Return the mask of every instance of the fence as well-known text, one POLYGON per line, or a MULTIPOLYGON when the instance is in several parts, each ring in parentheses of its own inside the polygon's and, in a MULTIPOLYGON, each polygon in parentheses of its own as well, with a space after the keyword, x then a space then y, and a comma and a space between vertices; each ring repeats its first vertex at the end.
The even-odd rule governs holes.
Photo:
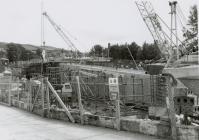
POLYGON ((23 87, 23 82, 17 78, 10 75, 2 75, 0 78, 0 103, 5 104, 10 106, 12 103, 12 99, 22 100, 27 97, 23 97, 25 96, 25 87, 23 87))
MULTIPOLYGON (((109 86, 108 79, 110 75, 109 76, 105 75, 102 75, 95 77, 81 75, 80 78, 80 85, 82 100, 84 106, 86 110, 93 114, 98 115, 105 116, 114 117, 116 112, 115 108, 115 104, 110 100, 109 86)), ((134 77, 119 77, 119 91, 120 95, 121 111, 121 115, 133 115, 135 112, 129 110, 129 109, 133 109, 132 107, 144 109, 153 103, 152 101, 154 97, 151 93, 151 91, 147 92, 146 91, 147 89, 144 89, 146 84, 147 79, 138 79, 134 77), (141 108, 144 106, 145 108, 141 108)), ((71 80, 66 81, 72 83, 72 84, 73 89, 75 96, 77 92, 75 87, 77 87, 75 82, 71 80)), ((148 91, 149 89, 150 91, 150 86, 148 86, 148 91)), ((147 80, 150 81, 150 79, 147 80)))
MULTIPOLYGON (((157 105, 155 106, 165 105, 166 87, 165 81, 163 77, 159 76, 153 76, 141 78, 119 76, 119 81, 120 99, 122 103, 126 105, 141 104, 148 106, 149 105, 157 105)), ((82 95, 82 99, 88 99, 97 101, 109 102, 110 98, 109 96, 108 79, 112 75, 99 74, 97 77, 87 76, 80 74, 80 88, 82 95)), ((9 98, 8 94, 13 93, 12 97, 17 99, 18 97, 20 101, 25 101, 27 97, 28 87, 25 86, 25 83, 20 80, 17 81, 14 77, 5 76, 0 79, 0 83, 1 91, 0 98, 1 102, 9 103, 9 98), (18 88, 16 87, 17 83, 21 86, 18 88)), ((77 102, 77 99, 74 98, 77 97, 77 83, 73 74, 66 73, 62 72, 65 74, 58 74, 62 76, 61 80, 58 84, 60 85, 60 89, 62 89, 62 84, 66 83, 70 83, 73 91, 71 101, 61 95, 62 90, 59 91, 65 104, 68 105, 68 102, 77 102), (64 76, 62 75, 67 74, 64 76)), ((38 90, 38 87, 36 85, 31 88, 34 91, 38 90)), ((36 93, 33 92, 32 99, 36 93)))
POLYGON ((10 100, 11 90, 11 76, 3 76, 3 74, 0 78, 0 102, 7 105, 10 105, 10 101, 12 100, 10 100))
POLYGON ((54 83, 46 78, 39 76, 33 78, 35 79, 27 80, 20 79, 13 77, 3 77, 0 84, 1 87, 0 102, 4 103, 8 105, 13 105, 44 116, 58 119, 60 118, 69 120, 73 122, 79 118, 82 122, 84 114, 89 114, 92 116, 105 118, 105 120, 113 120, 117 122, 116 124, 118 124, 120 116, 127 116, 138 115, 144 117, 148 114, 148 106, 155 105, 157 106, 164 105, 167 85, 166 85, 163 77, 159 76, 138 77, 132 76, 118 76, 119 96, 118 100, 112 100, 110 93, 108 79, 115 76, 110 74, 106 74, 102 72, 97 72, 91 73, 87 72, 73 71, 68 70, 66 71, 59 70, 59 73, 53 70, 58 68, 57 67, 49 69, 50 78, 59 77, 61 81, 54 83), (72 89, 67 91, 69 93, 64 93, 65 86, 68 86, 72 89), (60 88, 56 89, 58 84, 60 88))

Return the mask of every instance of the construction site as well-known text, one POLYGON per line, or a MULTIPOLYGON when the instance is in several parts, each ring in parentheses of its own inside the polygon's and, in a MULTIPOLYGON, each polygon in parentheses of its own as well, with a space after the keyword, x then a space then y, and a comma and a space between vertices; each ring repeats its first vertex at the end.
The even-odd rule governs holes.
MULTIPOLYGON (((177 34, 176 19, 177 14, 176 9, 177 1, 169 2, 171 18, 171 27, 165 23, 159 15, 155 11, 151 3, 147 1, 136 1, 135 4, 144 22, 158 46, 162 57, 165 61, 162 63, 138 64, 134 59, 129 48, 127 49, 132 59, 131 63, 123 64, 117 64, 111 63, 110 58, 93 58, 86 59, 80 56, 80 52, 78 49, 57 23, 50 17, 46 11, 42 11, 42 22, 49 22, 62 39, 71 49, 66 57, 49 57, 45 48, 45 41, 43 36, 42 45, 42 59, 33 59, 26 61, 19 61, 12 63, 7 59, 1 59, 0 92, 0 106, 4 105, 24 110, 29 113, 38 115, 43 118, 53 120, 60 120, 59 123, 62 124, 69 122, 83 125, 80 127, 95 126, 106 128, 117 129, 114 131, 125 131, 153 136, 155 138, 178 140, 199 140, 199 57, 198 52, 191 54, 182 43, 177 34), (171 33, 168 35, 162 26, 163 26, 171 33)), ((53 137, 52 135, 52 139, 60 139, 53 137)), ((154 139, 145 137, 145 139, 154 139)))

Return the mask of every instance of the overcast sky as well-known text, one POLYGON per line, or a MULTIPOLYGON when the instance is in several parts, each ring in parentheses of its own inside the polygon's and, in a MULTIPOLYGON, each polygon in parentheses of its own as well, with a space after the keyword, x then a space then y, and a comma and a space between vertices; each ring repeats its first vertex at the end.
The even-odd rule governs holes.
MULTIPOLYGON (((71 37, 74 42, 81 51, 88 51, 93 45, 98 44, 104 45, 106 48, 108 42, 113 43, 123 43, 127 42, 129 43, 134 41, 141 45, 145 42, 153 42, 152 37, 143 21, 133 0, 43 0, 44 6, 45 11, 51 16, 56 23, 62 26, 65 30, 70 32, 73 37, 71 37)), ((24 43, 36 45, 41 45, 41 0, 0 0, 0 42, 9 42, 24 43)), ((46 20, 45 27, 45 37, 46 45, 67 49, 67 46, 60 37, 54 30, 50 24, 46 20)), ((151 0, 155 10, 166 22, 166 23, 170 24, 170 19, 169 12, 170 8, 168 4, 168 0, 151 0)), ((178 0, 178 2, 185 15, 188 16, 190 8, 193 4, 197 4, 197 0, 178 0)))

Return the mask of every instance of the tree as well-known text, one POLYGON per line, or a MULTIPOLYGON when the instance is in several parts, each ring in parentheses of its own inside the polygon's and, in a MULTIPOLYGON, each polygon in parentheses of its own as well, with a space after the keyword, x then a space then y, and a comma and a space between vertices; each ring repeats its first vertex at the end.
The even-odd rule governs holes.
POLYGON ((132 60, 131 53, 135 60, 157 60, 161 58, 159 49, 157 45, 156 44, 152 44, 144 43, 142 47, 141 47, 134 42, 130 43, 132 44, 127 44, 127 43, 119 45, 118 44, 114 44, 109 46, 109 51, 108 48, 105 48, 105 50, 102 46, 98 45, 95 45, 94 48, 91 49, 89 53, 90 55, 94 56, 95 53, 95 56, 102 56, 102 51, 104 55, 103 56, 107 57, 109 52, 109 56, 114 60, 120 60, 124 59, 128 60, 132 60))
POLYGON ((18 61, 20 60, 21 52, 20 47, 22 47, 18 44, 11 43, 7 44, 8 49, 7 47, 7 56, 9 60, 9 62, 13 62, 18 61))
POLYGON ((14 62, 23 60, 24 61, 34 58, 34 53, 28 50, 27 50, 23 47, 21 46, 23 45, 13 43, 9 43, 8 45, 7 43, 7 56, 10 62, 14 62))
POLYGON ((35 56, 35 54, 29 50, 26 50, 26 49, 22 47, 21 49, 21 53, 20 60, 26 61, 27 60, 33 59, 35 56))
POLYGON ((187 49, 193 51, 193 52, 198 50, 198 16, 197 5, 195 5, 191 7, 190 13, 187 26, 188 26, 188 29, 185 29, 184 27, 183 31, 183 35, 185 39, 184 42, 187 47, 187 49))
POLYGON ((133 58, 136 59, 137 55, 136 56, 138 49, 141 47, 139 46, 134 42, 130 44, 125 43, 127 44, 118 45, 118 44, 110 46, 110 57, 112 57, 114 59, 125 59, 130 60, 132 59, 131 55, 132 53, 133 58))
POLYGON ((6 51, 2 48, 0 48, 0 58, 7 56, 6 55, 6 51))
POLYGON ((103 48, 101 45, 95 45, 90 51, 90 53, 89 51, 90 56, 95 56, 99 57, 102 56, 103 48))
POLYGON ((39 57, 42 57, 42 49, 38 48, 36 51, 36 55, 39 57))
MULTIPOLYGON (((140 47, 141 46, 139 46, 134 42, 132 42, 129 46, 130 51, 134 59, 137 59, 137 54, 140 47)), ((132 59, 131 56, 130 59, 132 59)), ((130 55, 130 54, 129 53, 129 55, 130 55)))
POLYGON ((160 57, 160 51, 157 45, 155 44, 151 44, 145 43, 144 42, 143 47, 142 53, 144 60, 153 60, 151 59, 156 60, 160 59, 161 55, 160 57))
POLYGON ((119 47, 116 43, 116 45, 111 45, 109 49, 109 56, 114 59, 119 59, 120 58, 120 54, 121 52, 119 47))
POLYGON ((137 51, 136 58, 136 60, 144 60, 143 52, 140 46, 137 51))
POLYGON ((119 46, 119 51, 117 52, 119 55, 118 57, 119 57, 119 59, 131 59, 130 53, 129 53, 128 48, 130 49, 130 46, 127 43, 123 45, 121 45, 119 46), (127 48, 127 47, 129 47, 127 48))
POLYGON ((109 51, 108 53, 109 49, 108 48, 104 48, 103 51, 103 57, 108 57, 108 55, 109 51))

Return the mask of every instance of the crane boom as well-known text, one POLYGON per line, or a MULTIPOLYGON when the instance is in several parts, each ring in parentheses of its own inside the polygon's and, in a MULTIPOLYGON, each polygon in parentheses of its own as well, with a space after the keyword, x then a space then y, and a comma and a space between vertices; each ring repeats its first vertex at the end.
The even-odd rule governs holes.
POLYGON ((64 32, 61 28, 61 27, 57 25, 47 13, 48 12, 44 12, 43 15, 44 16, 46 17, 55 30, 60 36, 63 40, 68 46, 68 48, 69 46, 71 50, 76 53, 75 56, 76 54, 76 59, 77 57, 77 52, 79 51, 75 45, 70 39, 64 32))
POLYGON ((154 40, 154 41, 158 46, 160 50, 163 55, 169 55, 169 51, 170 47, 168 44, 169 43, 167 39, 168 36, 166 34, 162 29, 162 28, 154 9, 151 3, 147 1, 135 1, 136 5, 143 19, 154 40))
POLYGON ((165 58, 166 56, 167 62, 166 67, 169 66, 172 62, 176 61, 177 57, 179 57, 179 54, 174 51, 179 47, 179 46, 177 42, 179 41, 181 43, 180 47, 181 46, 180 50, 182 54, 185 53, 183 54, 187 53, 186 47, 185 47, 183 42, 178 38, 177 34, 173 32, 173 29, 170 29, 170 28, 155 11, 152 5, 149 1, 136 1, 135 3, 139 11, 142 18, 151 34, 153 38, 155 43, 157 44, 159 49, 163 55, 165 58), (162 22, 164 26, 165 24, 165 28, 171 32, 171 37, 164 31, 161 25, 162 22), (172 38, 172 35, 176 37, 176 42, 173 42, 172 38))

